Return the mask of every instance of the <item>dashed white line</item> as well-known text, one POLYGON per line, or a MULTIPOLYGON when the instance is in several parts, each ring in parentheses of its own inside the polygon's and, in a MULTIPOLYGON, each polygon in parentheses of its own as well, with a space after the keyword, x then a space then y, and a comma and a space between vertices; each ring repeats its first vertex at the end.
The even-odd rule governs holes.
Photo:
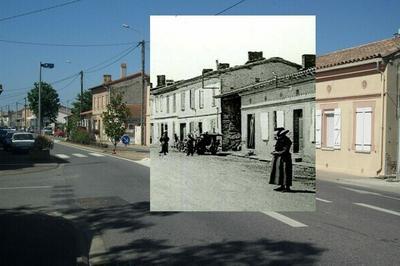
POLYGON ((76 157, 83 158, 89 157, 83 154, 77 153, 73 153, 72 155, 76 157))
POLYGON ((8 190, 25 189, 48 189, 53 187, 51 186, 27 186, 23 187, 1 187, 0 190, 8 190))
POLYGON ((89 153, 89 155, 96 157, 105 157, 105 155, 97 153, 89 153))
POLYGON ((307 225, 297 221, 293 219, 283 215, 276 212, 262 212, 265 214, 288 225, 292 227, 307 227, 307 225))
POLYGON ((70 158, 70 156, 63 154, 55 154, 55 156, 62 159, 66 159, 70 158))
POLYGON ((377 196, 387 198, 396 200, 400 200, 400 198, 388 196, 380 194, 381 193, 374 192, 363 190, 356 189, 345 187, 342 186, 341 188, 351 191, 356 192, 361 194, 365 194, 377 196))
POLYGON ((367 204, 361 203, 353 203, 356 205, 365 207, 379 211, 395 215, 400 216, 400 212, 395 211, 386 209, 379 207, 367 204))
POLYGON ((327 200, 319 198, 316 198, 316 200, 327 203, 332 203, 332 201, 327 200))

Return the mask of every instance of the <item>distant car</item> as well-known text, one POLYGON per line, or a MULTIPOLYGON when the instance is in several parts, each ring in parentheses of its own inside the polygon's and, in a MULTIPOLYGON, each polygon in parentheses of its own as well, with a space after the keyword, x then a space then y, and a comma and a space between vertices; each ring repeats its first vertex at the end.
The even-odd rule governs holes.
POLYGON ((13 131, 11 131, 7 133, 4 138, 2 143, 3 145, 4 150, 8 151, 11 147, 11 142, 12 136, 16 133, 13 131))
POLYGON ((35 141, 35 139, 32 133, 21 132, 17 132, 16 134, 15 132, 11 138, 11 142, 10 147, 12 151, 28 151, 33 149, 35 141))
POLYGON ((51 127, 47 127, 42 129, 42 134, 47 135, 53 135, 53 129, 51 127))
POLYGON ((65 137, 65 132, 61 130, 57 130, 54 132, 54 136, 57 137, 65 137))

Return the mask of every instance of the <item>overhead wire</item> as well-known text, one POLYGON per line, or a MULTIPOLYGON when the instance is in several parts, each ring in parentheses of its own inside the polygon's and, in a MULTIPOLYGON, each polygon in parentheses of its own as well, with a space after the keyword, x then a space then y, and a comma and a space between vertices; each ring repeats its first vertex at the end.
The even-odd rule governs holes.
POLYGON ((216 15, 218 15, 222 14, 227 11, 240 4, 246 1, 247 0, 242 0, 230 6, 215 14, 216 15))
POLYGON ((66 2, 52 6, 47 7, 30 11, 14 15, 6 17, 0 18, 0 22, 17 18, 34 14, 61 7, 72 4, 82 1, 83 0, 74 0, 72 1, 66 2))
POLYGON ((110 43, 105 43, 93 44, 95 43, 89 44, 83 44, 63 43, 54 43, 36 42, 20 41, 10 40, 0 39, 0 42, 24 45, 43 46, 65 47, 100 47, 121 46, 125 46, 134 44, 136 42, 130 42, 110 43))

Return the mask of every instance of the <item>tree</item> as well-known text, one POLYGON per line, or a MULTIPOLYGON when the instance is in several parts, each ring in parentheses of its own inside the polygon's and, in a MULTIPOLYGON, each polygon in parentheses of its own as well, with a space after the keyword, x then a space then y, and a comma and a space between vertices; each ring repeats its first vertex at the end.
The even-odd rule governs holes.
POLYGON ((72 107, 71 111, 73 115, 74 114, 80 115, 80 112, 83 112, 88 111, 92 109, 92 95, 91 91, 87 90, 86 89, 83 93, 82 106, 82 110, 80 110, 80 104, 81 98, 80 100, 81 95, 79 92, 76 97, 74 102, 72 103, 72 107))
POLYGON ((110 103, 106 106, 106 111, 102 113, 102 118, 106 135, 110 138, 111 141, 114 146, 113 152, 114 154, 117 144, 120 140, 123 135, 124 135, 126 127, 126 123, 129 115, 129 110, 126 105, 122 100, 122 94, 116 93, 111 96, 110 103))
MULTIPOLYGON (((57 118, 60 106, 60 102, 58 94, 56 90, 49 84, 45 82, 42 82, 41 91, 41 125, 43 125, 44 117, 51 123, 55 122, 57 118)), ((34 88, 28 93, 28 97, 29 107, 35 115, 38 118, 38 109, 39 103, 38 105, 39 93, 39 82, 34 82, 34 88)))

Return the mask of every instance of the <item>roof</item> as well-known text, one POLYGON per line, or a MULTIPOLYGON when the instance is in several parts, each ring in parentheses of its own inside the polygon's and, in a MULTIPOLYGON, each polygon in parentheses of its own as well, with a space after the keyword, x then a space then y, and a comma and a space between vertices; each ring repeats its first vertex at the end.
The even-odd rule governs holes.
POLYGON ((92 114, 92 110, 87 110, 89 111, 81 112, 80 115, 92 114))
POLYGON ((222 98, 230 96, 249 91, 254 91, 261 88, 265 89, 272 89, 279 88, 283 86, 293 85, 307 81, 314 80, 315 74, 315 69, 313 66, 312 68, 304 69, 294 73, 283 75, 277 76, 273 78, 260 82, 253 83, 248 85, 228 92, 215 96, 215 98, 222 98))
POLYGON ((249 63, 241 65, 234 66, 227 68, 214 70, 195 77, 190 78, 185 80, 181 80, 177 81, 170 85, 161 87, 155 87, 150 90, 153 95, 162 93, 176 89, 176 88, 202 79, 203 78, 208 77, 206 78, 218 77, 218 74, 223 73, 235 71, 241 69, 250 68, 254 66, 269 63, 277 63, 277 62, 289 65, 300 69, 301 65, 295 63, 284 59, 279 57, 271 57, 271 58, 259 60, 249 63))
MULTIPOLYGON (((140 77, 142 73, 141 72, 137 72, 137 73, 132 74, 125 76, 127 77, 117 79, 110 82, 106 84, 103 83, 94 87, 90 88, 89 89, 89 90, 93 90, 99 88, 103 88, 105 84, 106 85, 113 85, 122 82, 139 77, 140 77)), ((149 79, 149 77, 146 73, 145 76, 144 74, 145 78, 149 79)))
POLYGON ((377 58, 383 58, 391 55, 395 53, 400 51, 400 36, 396 36, 391 38, 365 44, 358 46, 336 51, 328 54, 317 57, 316 64, 316 68, 319 69, 361 61, 377 58))

